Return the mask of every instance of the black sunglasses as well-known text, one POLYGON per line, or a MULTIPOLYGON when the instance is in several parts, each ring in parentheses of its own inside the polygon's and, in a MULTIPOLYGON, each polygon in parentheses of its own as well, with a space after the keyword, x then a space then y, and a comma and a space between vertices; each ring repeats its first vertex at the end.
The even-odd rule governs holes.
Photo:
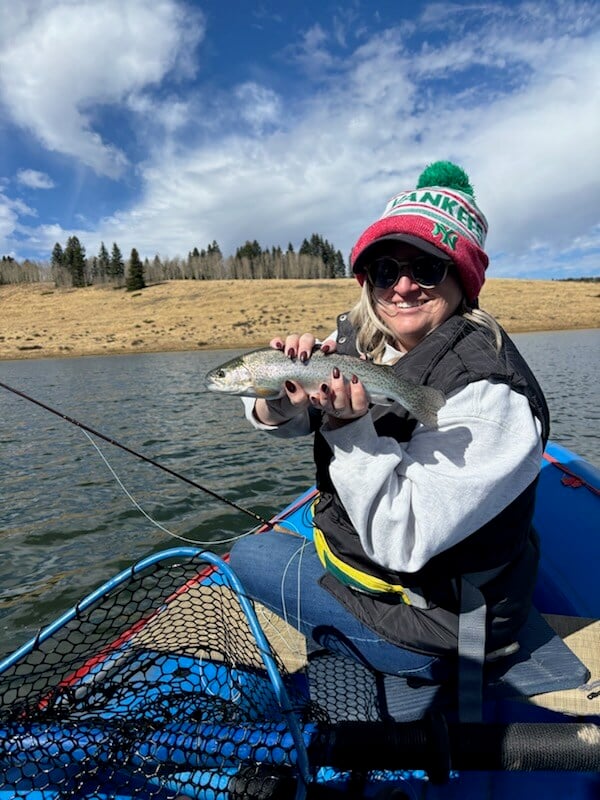
POLYGON ((422 255, 403 262, 391 257, 382 257, 372 262, 366 269, 367 279, 374 288, 387 289, 395 285, 403 273, 408 274, 412 280, 422 288, 432 288, 442 283, 448 272, 449 261, 426 255, 422 255))

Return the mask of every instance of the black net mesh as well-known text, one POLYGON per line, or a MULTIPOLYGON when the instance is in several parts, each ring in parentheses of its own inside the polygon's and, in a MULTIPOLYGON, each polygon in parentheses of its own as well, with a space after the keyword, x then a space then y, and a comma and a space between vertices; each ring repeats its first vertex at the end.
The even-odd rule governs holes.
POLYGON ((346 658, 340 663, 340 657, 326 652, 322 652, 311 658, 307 669, 311 690, 311 698, 318 708, 327 708, 327 721, 332 724, 349 721, 377 722, 382 720, 381 678, 357 662, 346 658))
MULTIPOLYGON (((226 582, 201 581, 199 575, 208 568, 196 557, 163 560, 130 575, 126 582, 108 591, 35 646, 0 675, 0 796, 4 799, 27 796, 88 797, 209 797, 213 798, 292 797, 297 774, 296 751, 286 715, 266 671, 261 653, 238 597, 226 582)), ((300 726, 319 715, 308 699, 303 672, 294 673, 271 651, 300 726)))

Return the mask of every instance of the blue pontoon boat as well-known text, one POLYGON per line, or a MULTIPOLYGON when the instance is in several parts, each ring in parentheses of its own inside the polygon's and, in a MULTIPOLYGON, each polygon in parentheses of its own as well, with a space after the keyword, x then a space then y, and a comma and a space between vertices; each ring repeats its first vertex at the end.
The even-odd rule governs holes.
MULTIPOLYGON (((193 547, 170 550, 147 558, 109 581, 0 664, 0 800, 72 798, 164 799, 299 798, 337 797, 520 800, 538 797, 584 800, 600 797, 600 495, 600 471, 562 447, 550 443, 544 456, 535 521, 543 545, 535 604, 515 654, 485 666, 481 721, 461 719, 455 686, 412 685, 409 681, 373 673, 351 660, 322 651, 307 654, 304 640, 287 623, 248 601, 226 561, 193 547)), ((302 536, 311 537, 310 506, 315 491, 309 491, 275 518, 274 523, 302 536)))

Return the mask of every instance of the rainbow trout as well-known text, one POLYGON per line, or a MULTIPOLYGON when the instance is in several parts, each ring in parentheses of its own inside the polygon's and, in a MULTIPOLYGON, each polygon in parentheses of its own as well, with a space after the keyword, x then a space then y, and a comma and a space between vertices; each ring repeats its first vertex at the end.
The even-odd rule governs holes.
POLYGON ((307 393, 316 393, 321 385, 329 381, 332 369, 336 366, 348 381, 355 374, 364 386, 373 404, 386 405, 398 402, 424 424, 430 427, 437 427, 437 412, 445 403, 444 395, 435 388, 414 384, 397 376, 389 366, 379 365, 355 357, 333 353, 326 355, 316 350, 307 362, 286 357, 283 352, 270 348, 262 348, 239 356, 209 371, 206 376, 207 388, 211 391, 273 400, 284 395, 283 385, 288 379, 301 385, 307 393))

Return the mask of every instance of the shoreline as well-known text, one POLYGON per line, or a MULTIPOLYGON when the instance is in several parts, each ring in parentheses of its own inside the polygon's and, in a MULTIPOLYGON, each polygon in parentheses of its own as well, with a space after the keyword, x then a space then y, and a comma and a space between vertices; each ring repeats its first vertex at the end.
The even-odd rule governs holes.
MULTIPOLYGON (((268 340, 262 340, 258 342, 234 342, 218 346, 186 347, 174 347, 140 348, 122 349, 111 351, 102 350, 97 352, 93 350, 82 352, 65 352, 55 353, 35 351, 20 351, 18 355, 0 356, 0 364, 18 361, 38 361, 60 359, 74 359, 108 357, 124 357, 143 354, 184 353, 207 351, 230 351, 245 350, 268 346, 268 340)), ((510 334, 532 334, 580 332, 599 330, 600 326, 588 327, 551 328, 531 330, 518 330, 506 331, 510 334)))
MULTIPOLYGON (((335 327, 336 316, 353 305, 358 297, 358 286, 353 278, 339 279, 287 280, 172 281, 151 285, 140 291, 131 293, 105 285, 79 289, 57 288, 52 284, 0 285, 0 361, 227 349, 246 349, 265 345, 275 335, 295 330, 312 330, 317 336, 326 337, 335 327)), ((481 307, 493 314, 508 333, 595 329, 600 327, 600 296, 597 283, 543 281, 492 278, 485 283, 481 296, 481 307)))

